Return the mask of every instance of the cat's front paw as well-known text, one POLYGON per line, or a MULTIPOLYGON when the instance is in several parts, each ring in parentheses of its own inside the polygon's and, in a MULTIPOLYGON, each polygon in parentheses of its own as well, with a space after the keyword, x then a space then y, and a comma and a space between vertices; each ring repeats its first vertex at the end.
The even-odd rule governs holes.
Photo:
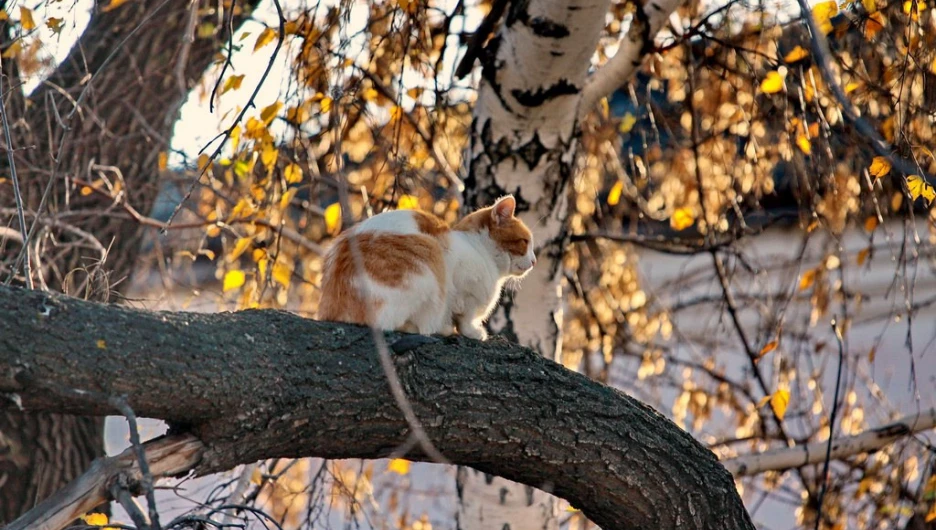
POLYGON ((459 329, 460 333, 464 336, 468 338, 485 341, 488 337, 487 333, 483 326, 476 324, 472 323, 466 325, 459 329))

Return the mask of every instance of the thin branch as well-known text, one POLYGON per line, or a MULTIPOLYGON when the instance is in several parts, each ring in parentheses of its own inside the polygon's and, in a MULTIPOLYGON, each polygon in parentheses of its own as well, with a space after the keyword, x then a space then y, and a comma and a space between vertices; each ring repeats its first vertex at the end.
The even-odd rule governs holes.
MULTIPOLYGON (((23 201, 17 174, 11 133, 3 95, 2 71, 0 71, 0 117, 2 124, 13 188, 17 213, 17 219, 19 224, 22 240, 22 248, 24 252, 23 268, 26 285, 29 289, 34 289, 31 270, 31 258, 28 248, 30 241, 25 219, 23 201)), ((10 272, 11 277, 15 276, 18 267, 14 265, 10 272)), ((2 70, 2 59, 0 59, 0 70, 2 70)))
POLYGON ((856 435, 833 439, 831 445, 825 441, 813 443, 727 459, 722 462, 726 469, 736 477, 757 475, 766 471, 783 471, 821 463, 825 460, 828 448, 829 459, 838 460, 865 453, 870 453, 908 436, 936 428, 936 407, 925 411, 904 417, 893 423, 868 430, 856 435))
POLYGON ((815 523, 815 529, 819 530, 822 518, 823 499, 827 489, 832 448, 835 431, 835 424, 836 418, 839 408, 839 400, 841 385, 844 362, 844 344, 842 335, 843 329, 846 325, 843 321, 839 326, 833 319, 832 326, 838 345, 838 365, 829 426, 829 439, 827 445, 821 476, 820 489, 817 498, 817 511, 815 523))

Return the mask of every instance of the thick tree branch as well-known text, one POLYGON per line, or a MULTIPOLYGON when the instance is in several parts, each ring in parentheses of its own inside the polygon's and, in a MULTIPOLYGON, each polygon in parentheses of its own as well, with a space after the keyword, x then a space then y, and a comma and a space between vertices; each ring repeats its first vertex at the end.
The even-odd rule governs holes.
MULTIPOLYGON (((831 445, 831 459, 836 460, 874 451, 910 435, 936 428, 936 409, 930 409, 923 412, 905 417, 891 424, 871 429, 856 435, 834 439, 831 445)), ((723 461, 723 465, 735 476, 747 476, 756 475, 768 471, 780 471, 824 462, 829 445, 827 441, 803 445, 733 458, 723 461)))
MULTIPOLYGON (((392 453, 407 441, 408 425, 391 398, 368 329, 314 321, 277 311, 248 311, 231 314, 154 313, 81 301, 40 292, 0 288, 0 388, 29 410, 101 415, 114 412, 103 396, 124 395, 138 416, 161 418, 192 433, 205 447, 193 471, 204 474, 271 457, 380 458, 392 453)), ((753 528, 734 487, 733 480, 707 449, 658 413, 618 391, 592 381, 515 344, 497 340, 482 343, 457 337, 437 339, 390 333, 388 337, 401 382, 430 439, 453 462, 550 491, 565 498, 604 528, 753 528)), ((410 459, 425 460, 420 454, 408 454, 410 459)))

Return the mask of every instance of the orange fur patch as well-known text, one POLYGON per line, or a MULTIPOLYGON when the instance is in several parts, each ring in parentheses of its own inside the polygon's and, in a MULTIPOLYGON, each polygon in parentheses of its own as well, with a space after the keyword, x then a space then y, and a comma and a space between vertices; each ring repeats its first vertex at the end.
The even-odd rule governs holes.
POLYGON ((513 255, 520 256, 526 254, 532 235, 530 231, 522 221, 515 217, 497 221, 494 216, 494 206, 480 209, 466 216, 453 226, 453 230, 479 232, 487 228, 492 240, 496 242, 499 247, 513 255))
MULTIPOLYGON (((438 282, 441 296, 445 296, 445 264, 442 246, 436 238, 423 235, 407 235, 380 233, 365 233, 361 234, 345 233, 336 240, 330 264, 326 266, 322 281, 322 292, 318 318, 322 320, 349 322, 363 324, 369 323, 368 308, 360 292, 353 284, 356 271, 354 250, 351 239, 353 237, 358 248, 365 273, 372 280, 390 287, 400 287, 410 275, 423 273, 427 266, 438 282)), ((380 308, 371 300, 370 307, 372 312, 380 308)))
POLYGON ((413 210, 413 216, 418 228, 421 233, 435 237, 439 237, 448 233, 450 229, 447 224, 436 216, 421 211, 413 210))

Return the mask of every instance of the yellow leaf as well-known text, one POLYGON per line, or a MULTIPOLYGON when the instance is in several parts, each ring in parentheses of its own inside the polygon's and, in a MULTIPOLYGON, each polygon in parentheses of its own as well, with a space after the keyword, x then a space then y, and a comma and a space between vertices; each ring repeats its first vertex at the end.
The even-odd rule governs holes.
POLYGON ((108 5, 102 8, 101 11, 105 13, 117 8, 129 1, 130 0, 111 0, 108 5))
POLYGON ((236 152, 239 146, 241 134, 241 128, 239 124, 232 129, 230 135, 231 145, 232 151, 236 152))
POLYGON ((813 16, 822 33, 827 34, 831 32, 833 28, 831 18, 837 14, 839 10, 837 3, 833 0, 828 0, 830 1, 821 2, 815 5, 812 9, 813 16))
POLYGON ((45 21, 45 25, 55 34, 61 33, 63 20, 61 18, 51 17, 45 21))
POLYGON ((869 248, 865 248, 859 251, 856 258, 856 261, 859 266, 863 265, 866 262, 871 250, 869 246, 869 248))
POLYGON ((262 164, 270 170, 275 164, 278 158, 279 150, 275 148, 272 143, 266 143, 261 151, 261 160, 262 164))
POLYGON ((419 209, 419 201, 417 197, 412 195, 403 195, 398 199, 397 209, 404 210, 410 210, 419 209))
POLYGON ((9 15, 6 11, 5 9, 0 9, 0 21, 6 21, 9 19, 9 15))
POLYGON ((268 44, 273 41, 277 34, 272 28, 265 28, 256 39, 253 52, 255 52, 268 44))
POLYGON ((927 202, 932 203, 935 198, 936 200, 936 189, 921 177, 917 175, 911 175, 907 177, 907 186, 911 196, 915 200, 922 196, 927 202))
POLYGON ((794 63, 803 59, 809 56, 809 51, 801 46, 797 45, 795 48, 785 55, 783 59, 787 63, 794 63))
POLYGON ((244 285, 246 278, 244 272, 239 270, 230 270, 224 275, 223 282, 223 291, 227 292, 231 290, 236 289, 244 285))
POLYGON ((799 148, 803 153, 808 155, 811 154, 811 142, 809 138, 805 135, 800 134, 796 139, 796 143, 799 148))
POLYGON ((844 88, 846 94, 850 94, 852 92, 856 90, 861 87, 860 83, 856 82, 848 82, 844 88))
POLYGON ((760 89, 763 93, 770 94, 776 93, 782 90, 784 85, 783 77, 776 71, 772 71, 767 73, 767 74, 760 85, 760 89))
POLYGON ((866 11, 870 14, 876 13, 878 10, 876 0, 862 0, 861 2, 866 11))
POLYGON ((273 280, 284 287, 288 287, 290 282, 292 271, 290 267, 283 261, 278 261, 273 264, 272 276, 273 280))
POLYGON ((609 103, 607 97, 603 97, 600 101, 601 116, 606 119, 609 117, 610 112, 610 108, 609 103))
POLYGON ((394 105, 390 110, 390 120, 391 122, 399 120, 402 116, 403 110, 400 106, 394 105))
POLYGON ((298 187, 294 187, 289 189, 285 192, 280 200, 280 208, 283 209, 287 208, 298 191, 298 187))
POLYGON ((622 118, 618 128, 618 131, 623 134, 630 132, 636 123, 637 119, 634 115, 630 113, 626 113, 622 118))
POLYGON ((83 196, 87 196, 93 193, 93 189, 91 187, 87 186, 83 186, 80 190, 80 195, 83 196))
POLYGON ((277 101, 269 105, 262 109, 260 117, 264 124, 269 124, 275 117, 279 111, 283 106, 282 102, 277 101))
POLYGON ((623 182, 617 181, 613 186, 609 192, 607 200, 608 205, 613 206, 619 204, 620 200, 623 190, 623 182))
POLYGON ((936 521, 936 503, 934 503, 929 510, 924 518, 926 523, 929 523, 933 521, 936 521))
POLYGON ((390 461, 388 465, 388 471, 390 471, 401 475, 405 475, 409 474, 411 462, 407 460, 398 458, 390 461))
POLYGON ((758 359, 769 353, 774 350, 778 347, 778 340, 774 340, 767 343, 760 351, 758 355, 758 359))
POLYGON ((22 39, 17 39, 4 51, 0 57, 5 58, 13 58, 17 56, 22 49, 22 39))
POLYGON ((102 513, 90 513, 81 517, 87 525, 94 526, 102 526, 106 525, 109 521, 107 515, 102 513))
POLYGON ((328 97, 324 97, 319 103, 322 112, 325 113, 329 112, 333 102, 332 98, 328 97))
POLYGON ((816 269, 811 269, 804 272, 800 279, 799 284, 799 290, 802 291, 806 290, 813 286, 815 282, 816 276, 816 269))
POLYGON ((224 86, 222 87, 221 94, 223 94, 230 90, 237 90, 240 88, 245 77, 245 75, 235 75, 229 77, 225 82, 224 86))
POLYGON ((772 396, 768 395, 760 399, 756 407, 758 409, 759 409, 764 406, 770 401, 771 397, 772 396))
POLYGON ((30 9, 20 6, 20 18, 22 27, 24 31, 30 31, 36 28, 36 25, 32 15, 32 11, 30 9))
POLYGON ((290 163, 284 170, 284 177, 287 183, 292 184, 298 183, 302 181, 303 175, 302 169, 298 164, 294 163, 290 163))
POLYGON ((106 341, 102 339, 98 339, 100 340, 97 340, 96 345, 98 349, 106 349, 106 341))
POLYGON ((866 39, 870 40, 879 32, 883 29, 885 23, 885 19, 882 13, 878 11, 871 14, 869 16, 865 23, 865 33, 866 39))
POLYGON ((207 168, 211 161, 209 156, 203 152, 197 159, 197 167, 199 172, 203 171, 207 168))
POLYGON ((910 16, 912 21, 917 21, 920 13, 925 11, 927 7, 926 1, 918 0, 915 1, 911 0, 905 0, 903 5, 903 9, 904 13, 910 16))
POLYGON ((790 399, 790 394, 788 390, 781 389, 773 394, 770 399, 770 405, 778 419, 781 420, 784 418, 790 399))
POLYGON ((887 175, 890 171, 892 166, 889 160, 886 157, 878 156, 873 159, 871 164, 869 167, 869 173, 876 178, 880 178, 887 175))
POLYGON ((674 230, 681 231, 693 225, 695 221, 691 208, 686 207, 675 210, 670 220, 670 225, 674 230))
POLYGON ((250 482, 256 485, 262 485, 263 481, 263 475, 259 468, 255 468, 251 475, 250 482))
POLYGON ((575 513, 580 512, 580 510, 570 505, 566 508, 566 512, 575 513))
POLYGON ((875 230, 879 223, 877 216, 869 216, 864 223, 864 229, 869 233, 875 230))
POLYGON ((164 151, 161 151, 158 156, 158 167, 159 171, 164 171, 167 169, 168 161, 168 153, 164 151))
POLYGON ((379 93, 376 89, 372 88, 368 88, 363 91, 362 96, 363 101, 372 101, 376 100, 379 95, 379 93))
POLYGON ((251 237, 242 237, 237 240, 234 247, 229 256, 228 259, 232 262, 242 255, 247 249, 250 246, 252 239, 251 237))
POLYGON ((876 356, 876 347, 872 347, 870 351, 869 352, 868 359, 870 363, 874 363, 876 356))
POLYGON ((341 207, 339 203, 335 203, 330 205, 325 209, 324 216, 327 231, 331 234, 336 234, 340 228, 341 224, 341 207))

